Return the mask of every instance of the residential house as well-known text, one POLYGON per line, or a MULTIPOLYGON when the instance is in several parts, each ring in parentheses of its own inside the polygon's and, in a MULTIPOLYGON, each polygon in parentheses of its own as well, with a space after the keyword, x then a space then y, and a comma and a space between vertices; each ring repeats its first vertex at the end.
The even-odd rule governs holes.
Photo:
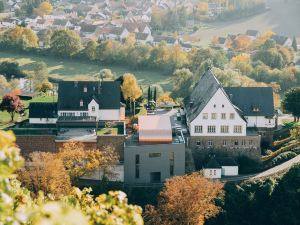
POLYGON ((252 41, 255 40, 260 36, 260 32, 256 30, 247 30, 246 32, 246 36, 248 36, 252 41))
POLYGON ((152 38, 151 34, 147 33, 141 33, 137 32, 139 33, 135 33, 136 42, 139 43, 145 44, 148 43, 152 43, 153 41, 153 36, 152 38))
MULTIPOLYGON (((187 124, 190 132, 189 142, 190 148, 202 149, 207 151, 216 150, 224 151, 235 155, 242 154, 248 154, 256 157, 260 157, 260 147, 261 137, 256 128, 249 123, 250 128, 247 126, 248 122, 243 113, 244 108, 240 108, 234 104, 229 95, 218 80, 209 69, 201 78, 189 96, 184 100, 187 124)), ((251 99, 251 101, 248 96, 244 98, 244 102, 250 101, 249 105, 262 109, 260 98, 256 101, 251 99)), ((259 116, 263 117, 264 110, 259 116)), ((270 116, 268 108, 268 113, 264 116, 270 116)), ((262 124, 267 128, 269 125, 262 124)), ((265 100, 270 100, 268 96, 265 100)), ((255 111, 257 109, 252 107, 255 111)), ((271 100, 273 102, 271 94, 271 100)))
POLYGON ((53 28, 62 29, 64 29, 69 28, 73 26, 71 22, 69 20, 63 19, 55 19, 53 23, 53 28))
POLYGON ((273 35, 272 38, 276 43, 276 44, 281 45, 285 47, 290 47, 292 46, 292 42, 291 38, 284 36, 277 35, 273 35))
POLYGON ((204 177, 212 179, 220 179, 221 177, 232 176, 237 176, 239 168, 238 165, 235 160, 231 157, 219 157, 211 156, 206 164, 204 165, 203 172, 204 177))
POLYGON ((217 47, 218 47, 226 51, 227 49, 228 51, 229 43, 231 43, 231 40, 228 36, 227 38, 223 37, 218 37, 215 44, 216 46, 217 47))
POLYGON ((117 27, 115 27, 111 29, 110 32, 104 35, 101 35, 108 39, 117 40, 123 40, 127 38, 129 36, 130 32, 125 28, 117 27))
POLYGON ((179 44, 179 40, 176 38, 168 36, 159 36, 155 35, 154 37, 153 35, 153 43, 154 45, 158 45, 162 42, 164 41, 168 46, 173 46, 177 44, 179 44))
POLYGON ((171 121, 170 117, 166 115, 151 115, 146 116, 140 116, 138 119, 138 134, 135 135, 126 142, 126 146, 124 152, 124 181, 128 184, 153 183, 161 183, 172 176, 183 175, 185 174, 185 147, 184 138, 179 135, 173 135, 171 121))

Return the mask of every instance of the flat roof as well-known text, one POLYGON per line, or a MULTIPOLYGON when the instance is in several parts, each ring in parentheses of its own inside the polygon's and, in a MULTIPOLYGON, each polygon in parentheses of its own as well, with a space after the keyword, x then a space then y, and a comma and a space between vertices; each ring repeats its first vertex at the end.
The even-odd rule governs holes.
POLYGON ((150 115, 152 116, 146 115, 148 116, 140 116, 138 117, 139 137, 139 141, 142 142, 147 142, 166 143, 171 143, 172 141, 172 131, 170 117, 166 115, 150 115))

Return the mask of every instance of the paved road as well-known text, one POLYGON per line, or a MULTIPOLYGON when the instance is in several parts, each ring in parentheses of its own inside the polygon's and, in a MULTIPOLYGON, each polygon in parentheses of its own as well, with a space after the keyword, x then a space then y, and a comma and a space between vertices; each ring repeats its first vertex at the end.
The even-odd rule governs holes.
POLYGON ((229 34, 233 34, 244 33, 248 29, 254 29, 263 32, 267 30, 272 30, 281 35, 286 35, 291 37, 294 35, 300 39, 300 12, 299 14, 300 6, 300 0, 267 0, 267 4, 270 8, 270 10, 264 13, 251 17, 233 21, 226 22, 222 22, 210 23, 214 27, 207 29, 201 29, 193 35, 201 39, 201 44, 208 44, 214 36, 226 36, 229 34))
POLYGON ((234 177, 226 178, 222 179, 222 181, 237 181, 250 180, 262 178, 270 176, 280 172, 283 172, 291 167, 295 164, 300 163, 300 155, 299 155, 294 158, 290 160, 272 168, 260 173, 243 176, 234 177))

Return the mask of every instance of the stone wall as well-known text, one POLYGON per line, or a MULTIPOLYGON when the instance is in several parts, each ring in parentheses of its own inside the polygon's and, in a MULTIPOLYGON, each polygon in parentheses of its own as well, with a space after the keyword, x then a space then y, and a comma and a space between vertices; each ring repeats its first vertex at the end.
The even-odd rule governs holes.
POLYGON ((124 160, 124 144, 126 137, 127 136, 121 135, 116 135, 118 136, 110 135, 105 135, 103 136, 98 136, 97 139, 97 147, 98 149, 102 149, 108 146, 112 146, 117 153, 118 153, 120 158, 119 159, 122 163, 124 160))
POLYGON ((203 152, 204 155, 211 152, 224 153, 230 156, 246 155, 253 158, 259 158, 261 155, 261 147, 260 149, 261 137, 259 136, 246 136, 242 137, 189 137, 189 141, 188 144, 191 149, 203 152), (209 141, 212 141, 212 145, 209 147, 209 141), (226 146, 222 145, 225 140, 226 142, 226 146), (236 144, 237 141, 237 146, 236 144))
POLYGON ((19 146, 21 150, 21 154, 24 156, 28 156, 31 152, 39 151, 48 152, 54 152, 56 151, 55 144, 55 136, 53 135, 17 135, 16 138, 16 142, 18 146, 19 146))

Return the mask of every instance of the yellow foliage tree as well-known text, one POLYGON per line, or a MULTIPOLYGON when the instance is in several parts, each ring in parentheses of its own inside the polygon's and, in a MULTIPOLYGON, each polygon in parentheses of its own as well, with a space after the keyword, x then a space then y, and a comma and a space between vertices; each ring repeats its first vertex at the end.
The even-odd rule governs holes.
POLYGON ((198 6, 197 4, 197 9, 200 13, 202 15, 206 15, 208 12, 208 3, 206 2, 199 2, 198 6))
POLYGON ((174 104, 174 102, 173 98, 170 97, 170 93, 165 93, 163 94, 158 98, 157 103, 158 105, 165 104, 174 104))
POLYGON ((249 37, 245 35, 239 35, 236 39, 236 45, 237 49, 244 49, 244 50, 248 49, 251 43, 251 41, 250 37, 249 37))
POLYGON ((45 1, 41 3, 38 8, 34 10, 35 14, 42 16, 45 15, 51 14, 53 10, 53 6, 47 1, 45 1))
POLYGON ((135 113, 135 101, 142 95, 142 91, 138 84, 136 79, 134 75, 129 73, 125 73, 123 76, 123 83, 121 87, 122 92, 125 100, 130 102, 130 109, 132 109, 132 103, 134 103, 134 115, 135 113))

